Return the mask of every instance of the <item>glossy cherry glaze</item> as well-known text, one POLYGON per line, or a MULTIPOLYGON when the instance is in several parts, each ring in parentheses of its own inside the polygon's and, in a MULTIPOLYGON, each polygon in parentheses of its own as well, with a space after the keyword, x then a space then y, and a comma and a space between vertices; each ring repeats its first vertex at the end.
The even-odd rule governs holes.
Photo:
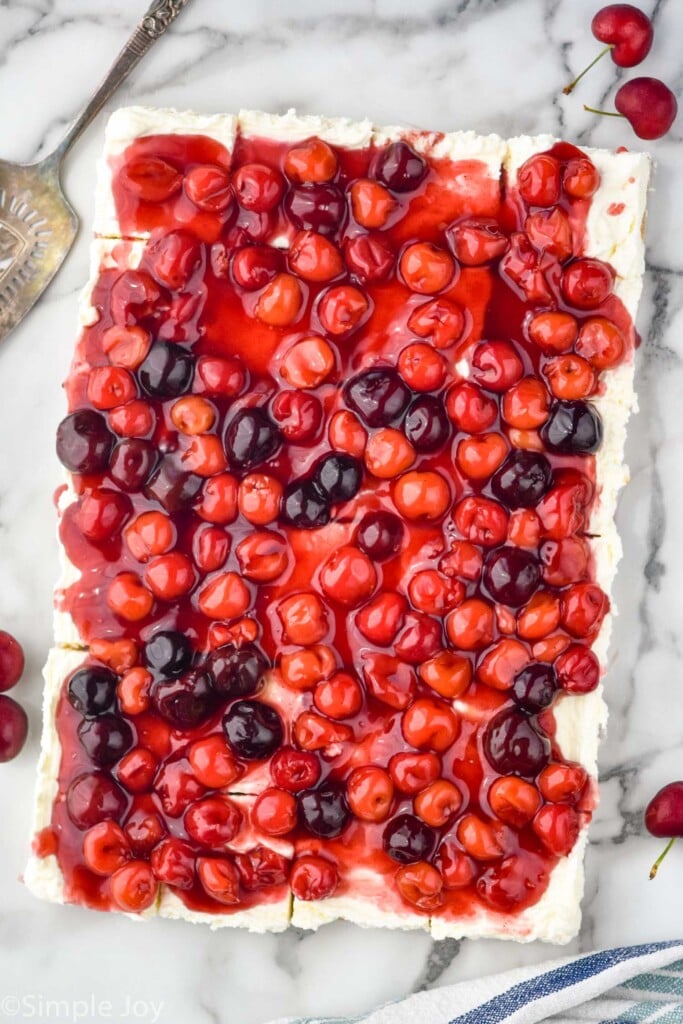
MULTIPOLYGON (((354 868, 373 870, 383 906, 425 914, 517 913, 540 899, 558 857, 525 810, 543 767, 564 762, 554 738, 553 701, 598 685, 585 656, 609 605, 595 585, 586 534, 594 493, 594 453, 601 436, 591 397, 600 392, 604 369, 632 356, 636 338, 627 314, 610 289, 611 269, 580 262, 591 190, 561 184, 583 153, 562 144, 524 172, 524 195, 490 178, 484 164, 422 158, 407 144, 347 152, 313 139, 295 146, 238 136, 233 155, 201 136, 155 136, 138 140, 111 164, 122 241, 113 243, 91 297, 99 319, 83 331, 67 388, 71 411, 89 415, 60 429, 60 455, 73 471, 76 499, 61 513, 61 541, 81 577, 57 598, 90 648, 87 664, 98 673, 66 684, 56 718, 63 754, 50 838, 38 849, 57 854, 71 900, 112 908, 109 878, 84 860, 84 832, 103 819, 119 822, 134 859, 150 860, 156 876, 192 908, 221 914, 284 898, 295 861, 311 896, 354 893, 354 868), (106 466, 124 437, 148 443, 132 447, 122 481, 106 466), (594 366, 573 351, 582 323, 600 318, 589 327, 594 366), (151 232, 138 268, 126 270, 136 236, 151 232), (504 801, 488 796, 503 764, 508 775, 504 801), (552 688, 536 682, 552 663, 552 688), (238 835, 214 847, 211 836, 238 835)), ((590 817, 593 797, 585 786, 573 801, 582 822, 590 817)))

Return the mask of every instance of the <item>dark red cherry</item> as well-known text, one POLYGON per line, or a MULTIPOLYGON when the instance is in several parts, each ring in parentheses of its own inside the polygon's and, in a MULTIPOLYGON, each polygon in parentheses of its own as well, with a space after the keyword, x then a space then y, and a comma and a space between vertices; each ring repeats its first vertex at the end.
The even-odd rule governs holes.
POLYGON ((524 450, 513 450, 491 480, 491 487, 495 496, 510 508, 533 508, 552 485, 552 471, 549 461, 542 453, 524 450))
POLYGON ((95 474, 105 470, 114 439, 102 414, 90 409, 81 409, 69 415, 60 424, 57 431, 56 453, 63 465, 72 472, 82 474, 95 474))
POLYGON ((145 488, 145 494, 159 502, 168 513, 177 512, 191 504, 200 492, 204 481, 200 476, 183 471, 171 456, 166 456, 160 460, 149 481, 145 488))
POLYGON ((514 679, 511 695, 518 706, 521 710, 530 714, 537 714, 551 705, 555 699, 558 689, 557 679, 554 670, 550 665, 538 663, 532 663, 520 671, 514 679))
POLYGON ((368 512, 359 523, 357 538, 358 547, 373 561, 384 561, 397 553, 401 545, 404 531, 401 520, 394 514, 382 511, 368 512))
POLYGON ((67 685, 67 699, 74 709, 84 716, 97 716, 108 712, 115 704, 118 680, 116 674, 103 666, 90 666, 78 670, 71 677, 67 685))
POLYGON ((157 342, 152 347, 137 372, 140 383, 145 392, 153 397, 166 398, 176 397, 188 391, 194 375, 194 361, 190 353, 176 344, 171 343, 157 342))
POLYGON ((566 454, 586 454, 596 452, 602 442, 603 430, 601 418, 593 406, 587 402, 576 400, 555 403, 548 419, 540 431, 543 442, 550 451, 566 454))
POLYGON ((231 465, 238 469, 250 469, 266 461, 275 455, 283 442, 280 431, 263 408, 256 407, 239 410, 226 425, 224 433, 224 443, 226 454, 231 465))
POLYGON ((344 389, 344 397, 348 406, 360 415, 369 426, 375 427, 386 426, 398 420, 405 410, 410 399, 410 391, 396 371, 391 368, 383 367, 366 371, 351 379, 344 389))
POLYGON ((283 723, 277 711, 272 707, 257 700, 240 700, 233 703, 224 716, 222 721, 223 729, 228 745, 236 756, 249 760, 261 760, 270 756, 282 745, 284 734, 283 723))
POLYGON ((520 606, 528 601, 538 586, 541 578, 541 569, 537 558, 530 551, 514 546, 507 545, 489 552, 484 562, 483 581, 489 593, 494 600, 515 607, 520 606))
POLYGON ((445 445, 450 436, 451 426, 442 401, 434 395, 420 395, 414 400, 409 409, 404 422, 404 431, 408 440, 418 452, 428 453, 437 451, 445 445))
POLYGON ((206 720, 214 711, 216 699, 209 673, 199 669, 194 669, 177 678, 165 679, 155 684, 151 694, 153 704, 160 715, 174 726, 181 729, 192 729, 206 720))
POLYGON ((66 794, 66 803, 69 816, 78 829, 85 830, 104 820, 120 821, 126 809, 127 801, 123 792, 110 776, 101 770, 80 774, 71 784, 66 794))
POLYGON ((28 719, 25 711, 14 699, 4 694, 0 694, 0 763, 8 762, 19 754, 25 743, 28 732, 28 719))
POLYGON ((341 228, 347 212, 343 193, 334 185, 326 183, 310 183, 290 188, 285 198, 284 207, 288 216, 297 227, 303 230, 310 230, 325 235, 333 234, 341 228))
POLYGON ((257 691, 269 664, 263 653, 253 644, 247 643, 238 648, 231 644, 227 644, 215 649, 210 656, 206 666, 214 681, 214 687, 219 694, 233 698, 251 696, 257 691))
POLYGON ((83 720, 77 730, 81 744, 93 763, 100 767, 109 767, 118 761, 133 745, 133 735, 130 725, 122 718, 116 714, 106 713, 95 718, 83 720))
POLYGON ((406 864, 429 860, 433 853, 437 842, 437 833, 413 814, 402 814, 391 820, 384 830, 383 837, 383 845, 386 852, 392 859, 402 864, 406 864))
POLYGON ((483 737, 484 749, 486 756, 494 770, 504 775, 512 774, 528 778, 536 776, 548 762, 550 754, 550 743, 547 737, 535 729, 530 719, 515 708, 506 708, 495 715, 485 728, 483 737))
POLYGON ((315 790, 310 790, 301 794, 298 799, 299 816, 302 824, 310 833, 321 838, 333 838, 341 834, 349 823, 350 815, 343 788, 328 782, 315 790))
POLYGON ((189 638, 180 631, 165 630, 157 633, 146 642, 144 650, 145 663, 151 671, 165 677, 175 677, 180 675, 189 668, 192 660, 192 648, 189 638))
POLYGON ((305 529, 313 529, 327 525, 330 519, 329 505, 310 480, 302 480, 289 485, 285 491, 281 514, 284 521, 294 526, 305 529))
POLYGON ((374 177, 393 191, 398 192, 407 192, 415 190, 421 183, 427 172, 427 163, 407 142, 399 141, 390 144, 377 155, 373 164, 372 173, 374 177))
POLYGON ((351 500, 357 493, 362 483, 363 475, 363 464, 357 459, 350 455, 343 453, 333 453, 324 456, 316 462, 312 470, 311 481, 314 487, 328 504, 351 500))
POLYGON ((110 459, 110 474, 115 483, 123 490, 130 493, 141 489, 149 478, 156 464, 158 453, 155 445, 150 441, 137 438, 126 438, 119 442, 112 451, 110 459))

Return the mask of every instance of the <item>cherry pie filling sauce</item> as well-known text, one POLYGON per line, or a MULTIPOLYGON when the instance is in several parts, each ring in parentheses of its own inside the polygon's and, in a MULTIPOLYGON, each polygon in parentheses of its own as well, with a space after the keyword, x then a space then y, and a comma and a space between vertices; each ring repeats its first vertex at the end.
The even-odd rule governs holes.
POLYGON ((358 872, 376 877, 386 909, 456 918, 482 911, 513 915, 538 902, 558 861, 570 853, 595 804, 593 783, 582 766, 566 761, 554 737, 556 703, 597 688, 601 669, 591 649, 610 604, 595 582, 587 525, 597 497, 594 466, 603 428, 593 402, 610 370, 632 357, 636 336, 628 314, 613 293, 613 269, 583 255, 586 218, 600 176, 587 156, 565 143, 527 160, 513 188, 475 160, 453 162, 418 153, 416 137, 348 151, 314 138, 291 144, 237 135, 233 152, 202 136, 161 135, 137 139, 111 166, 120 234, 91 294, 98 321, 83 330, 67 387, 70 413, 59 427, 57 451, 72 476, 75 498, 61 515, 61 542, 80 576, 60 597, 88 651, 82 666, 65 681, 55 721, 63 753, 51 826, 37 844, 41 854, 56 852, 68 899, 102 909, 143 910, 153 905, 163 882, 191 909, 221 915, 293 895, 302 900, 362 895, 358 872))

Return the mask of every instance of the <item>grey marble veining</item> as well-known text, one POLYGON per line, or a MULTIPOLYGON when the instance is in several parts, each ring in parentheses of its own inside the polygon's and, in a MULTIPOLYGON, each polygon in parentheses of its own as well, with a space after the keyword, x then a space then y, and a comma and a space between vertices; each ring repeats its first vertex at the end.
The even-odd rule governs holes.
MULTIPOLYGON (((13 1009, 3 998, 17 996, 35 1019, 75 1019, 75 1000, 112 1000, 115 1019, 134 1019, 133 1004, 140 999, 140 1020, 152 1021, 160 1001, 162 1024, 257 1024, 284 1014, 347 1014, 421 989, 552 957, 564 950, 493 942, 432 943, 425 934, 364 931, 340 923, 312 933, 260 936, 159 922, 150 925, 39 904, 16 881, 25 859, 30 793, 39 735, 40 667, 50 640, 50 590, 57 573, 51 494, 59 479, 52 438, 64 407, 59 385, 66 373, 74 341, 77 294, 86 277, 95 160, 101 145, 102 117, 68 161, 66 187, 85 227, 60 276, 42 302, 0 352, 0 624, 16 633, 28 649, 28 672, 19 694, 31 714, 32 740, 21 760, 2 767, 0 862, 0 1019, 13 1009), (65 999, 71 1015, 57 1018, 45 1001, 65 999)), ((296 0, 286 5, 276 0, 195 0, 117 99, 120 104, 135 102, 211 111, 248 107, 361 116, 443 129, 460 127, 511 134, 552 131, 585 145, 639 145, 620 121, 592 118, 581 105, 607 103, 624 74, 604 59, 570 99, 560 89, 597 51, 588 26, 598 0, 296 0)), ((616 587, 618 610, 607 689, 612 718, 602 752, 602 803, 591 833, 582 934, 569 950, 681 935, 683 846, 672 854, 655 885, 647 881, 648 868, 659 846, 642 835, 642 808, 659 784, 681 775, 683 759, 683 469, 683 202, 681 121, 668 138, 650 147, 658 163, 649 218, 649 270, 639 324, 644 339, 638 357, 639 414, 632 422, 628 445, 632 482, 620 501, 619 520, 625 552, 616 587)), ((12 159, 33 159, 52 148, 140 14, 144 0, 0 0, 0 155, 12 159)), ((641 72, 683 86, 680 50, 683 16, 681 0, 642 0, 655 15, 659 36, 641 72)), ((86 1019, 107 1019, 97 1007, 86 1019)))

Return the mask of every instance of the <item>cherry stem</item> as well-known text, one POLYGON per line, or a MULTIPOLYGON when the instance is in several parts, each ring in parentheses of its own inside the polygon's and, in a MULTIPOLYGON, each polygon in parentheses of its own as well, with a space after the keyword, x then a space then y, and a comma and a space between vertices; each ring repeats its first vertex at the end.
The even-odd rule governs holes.
POLYGON ((652 866, 649 877, 651 881, 657 874, 659 867, 671 849, 675 842, 675 838, 671 838, 663 851, 652 866))
POLYGON ((586 111, 597 115, 604 116, 608 116, 620 118, 624 118, 626 115, 613 111, 607 111, 591 107, 585 104, 583 106, 586 111))
POLYGON ((564 87, 563 92, 566 95, 570 95, 578 83, 597 62, 609 52, 613 48, 613 44, 608 44, 580 74, 568 85, 564 87))

